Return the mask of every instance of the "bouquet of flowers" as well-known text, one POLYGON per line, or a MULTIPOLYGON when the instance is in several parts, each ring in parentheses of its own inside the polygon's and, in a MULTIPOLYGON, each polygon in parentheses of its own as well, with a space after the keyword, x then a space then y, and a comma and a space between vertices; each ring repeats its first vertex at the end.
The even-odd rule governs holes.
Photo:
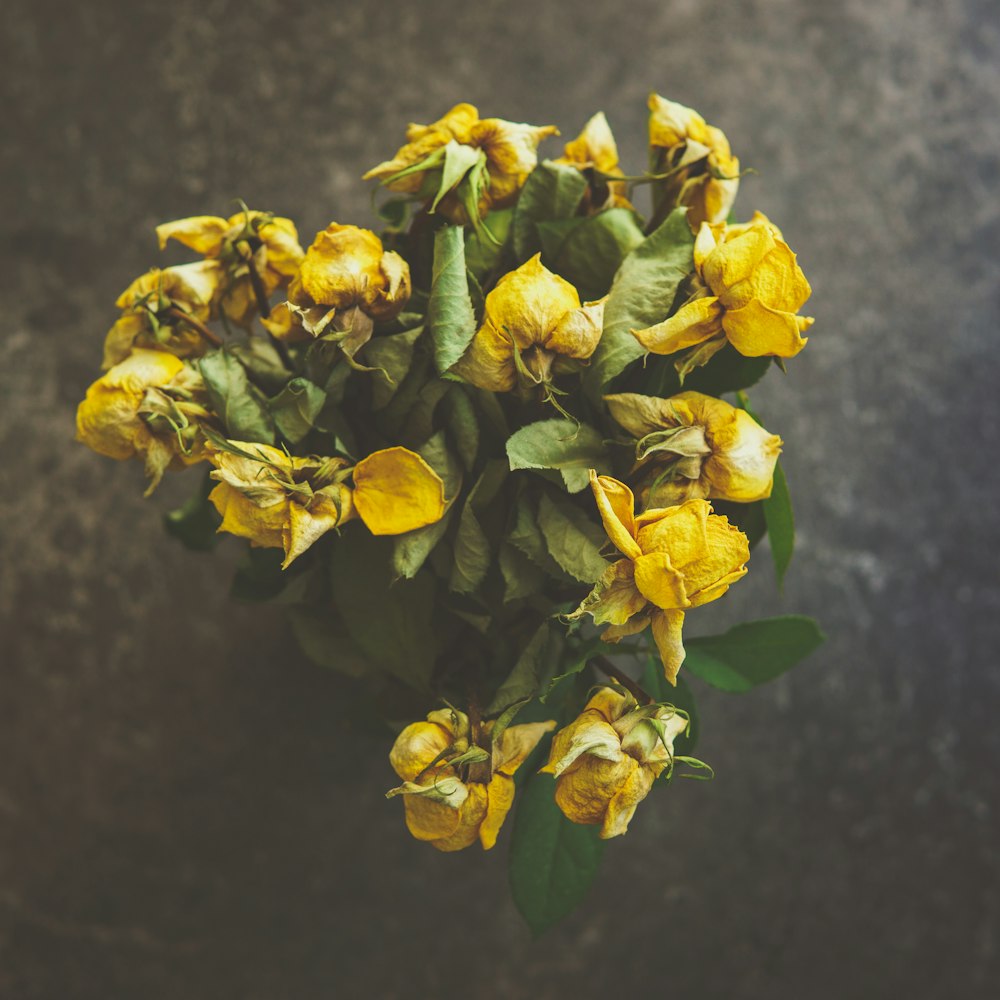
POLYGON ((650 790, 677 777, 711 777, 710 766, 692 756, 698 727, 689 674, 725 691, 746 691, 799 663, 823 638, 811 619, 790 615, 746 623, 717 636, 683 639, 687 615, 722 596, 746 573, 752 547, 767 534, 779 583, 791 557, 795 527, 779 458, 782 443, 751 410, 746 390, 804 348, 810 286, 779 229, 759 212, 743 223, 731 218, 742 170, 723 133, 692 110, 654 94, 649 99, 649 163, 644 173, 626 175, 604 114, 596 114, 557 158, 538 161, 538 146, 558 130, 490 118, 461 103, 431 125, 410 125, 402 148, 364 176, 380 182, 382 233, 332 221, 304 251, 292 220, 242 205, 231 217, 197 216, 157 226, 160 248, 174 240, 196 255, 191 263, 149 270, 126 287, 104 346, 103 375, 89 388, 77 414, 78 439, 105 456, 143 459, 151 493, 168 470, 200 466, 206 471, 192 500, 164 517, 167 529, 194 549, 210 549, 223 531, 248 543, 232 589, 237 598, 280 601, 307 656, 350 677, 398 733, 389 756, 409 833, 441 851, 492 847, 512 811, 511 882, 516 904, 537 932, 573 909, 595 874, 605 840, 623 835, 650 790), (645 216, 635 198, 650 194, 645 216))

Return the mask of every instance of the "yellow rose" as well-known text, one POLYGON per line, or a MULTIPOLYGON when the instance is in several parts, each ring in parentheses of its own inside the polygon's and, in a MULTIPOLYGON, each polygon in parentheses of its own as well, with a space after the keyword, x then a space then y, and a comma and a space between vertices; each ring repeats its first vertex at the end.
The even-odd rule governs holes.
POLYGON ((563 156, 553 162, 574 167, 583 172, 591 172, 591 179, 585 198, 585 206, 588 214, 612 207, 632 207, 626 195, 626 183, 622 181, 607 180, 607 176, 622 177, 617 146, 604 113, 600 111, 588 121, 578 137, 565 145, 563 156))
POLYGON ((654 93, 649 96, 649 141, 651 149, 652 172, 659 175, 669 174, 655 189, 654 200, 660 208, 656 216, 663 219, 675 205, 689 206, 688 220, 695 230, 702 222, 724 222, 728 217, 738 191, 740 166, 739 161, 731 152, 728 140, 721 130, 707 124, 697 112, 678 103, 669 101, 654 93))
POLYGON ((396 535, 439 521, 445 510, 443 482, 419 455, 399 446, 372 453, 352 468, 343 458, 296 457, 264 444, 230 441, 227 450, 217 449, 210 458, 216 467, 211 476, 220 482, 208 496, 223 519, 219 529, 247 539, 256 547, 282 548, 285 554, 284 569, 324 534, 358 516, 374 535, 396 535), (354 489, 345 481, 353 474, 354 489))
POLYGON ((591 470, 591 484, 607 535, 626 558, 612 564, 571 618, 590 614, 596 624, 608 625, 601 638, 611 643, 641 632, 650 625, 669 683, 674 684, 684 658, 682 633, 685 611, 720 598, 733 582, 745 575, 749 552, 748 538, 724 517, 713 513, 710 503, 701 499, 690 499, 677 506, 649 510, 635 517, 633 493, 626 485, 610 477, 600 476, 591 470))
POLYGON ((694 254, 696 281, 695 294, 672 317, 648 329, 633 332, 644 348, 654 354, 667 355, 691 348, 697 364, 702 364, 729 341, 738 352, 748 357, 769 356, 788 358, 797 355, 808 341, 800 335, 812 325, 814 319, 796 315, 812 291, 789 246, 782 240, 780 231, 759 211, 749 223, 731 226, 703 224, 695 241, 694 254))
POLYGON ((664 507, 699 498, 749 503, 770 496, 775 465, 781 449, 781 439, 762 428, 746 411, 709 396, 690 391, 664 399, 629 393, 604 396, 610 412, 617 423, 636 439, 636 463, 632 471, 643 507, 664 507))
POLYGON ((119 460, 142 456, 150 482, 147 495, 155 489, 167 468, 192 464, 206 458, 200 424, 213 419, 205 406, 204 387, 200 375, 172 353, 137 348, 123 361, 115 365, 90 386, 77 411, 77 439, 98 453, 119 460))
POLYGON ((260 298, 265 303, 277 289, 286 287, 296 272, 303 256, 295 225, 291 220, 263 212, 247 210, 226 218, 210 216, 195 216, 160 225, 156 229, 161 250, 171 238, 216 263, 219 270, 219 302, 227 317, 242 325, 248 324, 261 308, 260 298))
POLYGON ((297 339, 292 332, 296 327, 314 337, 335 334, 349 362, 370 338, 376 321, 387 321, 396 317, 408 302, 411 291, 409 266, 398 253, 384 250, 381 240, 373 232, 354 226, 332 223, 317 234, 289 288, 287 304, 277 309, 266 325, 272 334, 283 341, 297 339))
POLYGON ((455 159, 465 168, 456 176, 447 178, 451 185, 433 207, 455 224, 477 223, 492 208, 501 208, 512 204, 528 176, 537 164, 537 146, 545 136, 559 134, 554 126, 539 127, 496 119, 481 119, 475 106, 463 103, 455 106, 441 119, 429 125, 410 124, 406 134, 407 141, 392 159, 379 164, 364 175, 364 179, 379 179, 388 189, 431 200, 443 181, 446 148, 454 144, 467 150, 455 159), (472 186, 465 198, 459 190, 463 183, 472 186))
POLYGON ((596 692, 578 718, 554 735, 548 764, 540 770, 556 776, 555 801, 566 817, 575 823, 601 826, 599 837, 608 839, 625 833, 638 805, 647 795, 656 779, 672 761, 674 739, 686 730, 689 721, 671 706, 660 706, 641 709, 630 695, 605 687, 596 692))
POLYGON ((434 848, 447 852, 465 849, 478 839, 484 851, 492 848, 514 799, 514 774, 545 734, 555 727, 554 721, 508 726, 495 742, 490 735, 493 723, 484 724, 477 739, 490 749, 481 749, 474 740, 467 715, 449 708, 429 713, 425 722, 412 723, 401 732, 390 753, 390 762, 403 784, 387 793, 387 797, 403 795, 407 828, 416 839, 429 842, 434 848))
POLYGON ((221 342, 205 325, 211 319, 213 303, 218 292, 220 275, 215 262, 202 261, 163 269, 154 268, 131 283, 115 302, 122 314, 106 336, 102 368, 107 369, 126 359, 134 346, 169 352, 180 357, 197 357, 221 342))
POLYGON ((511 391, 520 383, 521 387, 550 382, 554 364, 588 359, 596 348, 602 332, 604 300, 582 305, 573 285, 545 268, 537 254, 527 262, 503 277, 486 297, 483 323, 463 357, 452 370, 472 385, 495 392, 511 391))

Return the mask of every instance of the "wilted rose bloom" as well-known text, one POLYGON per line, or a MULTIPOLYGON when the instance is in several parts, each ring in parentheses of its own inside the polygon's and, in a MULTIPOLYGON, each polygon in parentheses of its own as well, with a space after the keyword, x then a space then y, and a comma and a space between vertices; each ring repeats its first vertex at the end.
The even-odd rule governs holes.
POLYGON ((209 497, 223 519, 219 529, 249 540, 253 546, 283 548, 285 568, 325 533, 358 516, 374 535, 397 535, 438 521, 444 513, 444 490, 442 481, 419 455, 399 446, 372 453, 352 468, 344 459, 291 456, 279 449, 257 443, 229 441, 229 450, 218 449, 212 453, 213 477, 219 481, 209 497), (354 489, 347 484, 348 474, 353 475, 354 489))
POLYGON ((393 157, 368 171, 363 179, 378 179, 391 190, 432 200, 443 181, 447 147, 451 144, 467 149, 452 159, 462 167, 434 208, 457 225, 477 221, 469 217, 468 203, 454 190, 473 173, 477 176, 471 198, 480 219, 492 208, 501 208, 512 204, 528 176, 537 164, 537 146, 544 137, 559 133, 554 126, 539 127, 496 119, 479 119, 478 108, 462 102, 454 107, 441 119, 428 125, 411 124, 406 131, 407 141, 393 157))
POLYGON ((527 262, 503 277, 486 297, 483 323, 463 357, 452 370, 472 385, 495 392, 511 391, 520 384, 538 384, 550 381, 554 368, 571 360, 580 361, 589 358, 597 347, 602 332, 604 300, 582 305, 575 287, 543 266, 538 253, 527 262))
POLYGON ((727 219, 738 192, 740 167, 738 159, 732 155, 728 140, 721 130, 707 124, 697 112, 678 103, 667 100, 654 93, 649 96, 649 137, 653 174, 670 174, 654 187, 654 202, 663 208, 656 214, 663 218, 675 205, 689 206, 688 220, 694 230, 703 222, 723 222, 727 219))
POLYGON ((673 740, 688 727, 688 720, 669 705, 641 710, 631 695, 606 687, 596 692, 578 718, 554 735, 548 763, 541 771, 556 776, 555 801, 566 817, 575 823, 601 826, 599 837, 608 839, 625 833, 638 805, 648 795, 653 783, 668 766, 673 755, 673 740))
POLYGON ((154 268, 131 283, 115 302, 122 314, 105 337, 103 367, 107 369, 125 359, 134 347, 166 351, 180 357, 197 357, 210 349, 214 344, 205 334, 205 325, 211 318, 213 304, 219 289, 219 273, 213 262, 202 261, 162 269, 154 268))
POLYGON ((469 718, 463 713, 449 708, 429 713, 427 721, 410 724, 399 734, 390 754, 390 763, 404 783, 388 793, 389 797, 403 795, 407 827, 414 837, 446 852, 461 850, 479 841, 484 850, 492 849, 514 799, 513 775, 545 734, 555 727, 554 721, 508 726, 495 742, 490 740, 491 722, 482 727, 486 743, 492 743, 491 752, 480 752, 481 762, 467 763, 472 742, 469 718))
POLYGON ((161 250, 171 238, 213 262, 218 271, 218 304, 228 318, 245 326, 260 309, 251 268, 258 279, 260 290, 267 299, 278 289, 286 287, 296 272, 303 256, 295 225, 291 220, 263 212, 247 210, 229 217, 199 216, 177 220, 157 226, 156 230, 161 250))
POLYGON ((409 266, 399 254, 385 250, 379 237, 371 231, 354 226, 331 223, 317 234, 289 288, 287 312, 276 312, 273 322, 267 324, 272 333, 280 339, 292 339, 287 331, 296 323, 314 337, 333 332, 343 334, 341 346, 350 359, 366 343, 372 334, 374 322, 391 320, 399 314, 408 302, 411 291, 409 266))
POLYGON ((206 457, 199 422, 212 419, 205 405, 204 387, 200 374, 174 355, 166 352, 136 348, 125 360, 115 365, 90 386, 77 411, 77 439, 99 454, 121 460, 142 456, 150 483, 146 495, 155 489, 167 468, 194 464, 206 457))
POLYGON ((685 611, 720 598, 733 582, 745 575, 750 552, 747 537, 723 516, 716 515, 707 501, 695 498, 673 507, 648 510, 636 517, 633 494, 626 485, 610 477, 600 476, 591 470, 591 484, 607 535, 626 558, 613 563, 570 618, 591 614, 595 623, 607 625, 601 639, 613 643, 651 627, 668 682, 674 684, 684 658, 682 631, 685 611))
POLYGON ((636 463, 629 478, 638 484, 642 507, 663 507, 701 498, 748 503, 770 496, 775 465, 781 449, 781 439, 762 428, 749 413, 712 396, 690 391, 665 399, 628 393, 605 396, 610 414, 636 441, 636 463))
MULTIPOLYGON (((579 136, 565 145, 563 156, 553 161, 559 164, 575 167, 581 172, 619 177, 623 176, 619 164, 619 156, 616 143, 604 113, 600 111, 588 121, 579 136)), ((605 177, 591 176, 585 200, 588 213, 612 207, 632 208, 626 196, 626 185, 624 181, 609 180, 605 177)))
POLYGON ((796 315, 812 291, 789 246, 783 241, 780 231, 759 211, 749 223, 734 226, 702 224, 694 245, 694 260, 697 283, 694 295, 672 317, 648 329, 633 332, 644 348, 654 354, 667 355, 689 348, 697 348, 700 365, 728 342, 741 354, 752 357, 763 356, 794 357, 808 341, 800 335, 812 325, 814 319, 796 315))

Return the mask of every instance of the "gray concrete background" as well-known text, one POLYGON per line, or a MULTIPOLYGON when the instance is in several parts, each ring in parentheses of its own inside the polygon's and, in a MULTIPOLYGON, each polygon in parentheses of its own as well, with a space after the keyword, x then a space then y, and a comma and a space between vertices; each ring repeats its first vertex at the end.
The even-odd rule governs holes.
POLYGON ((276 0, 65 4, 8 0, 0 27, 3 121, 0 532, 0 997, 86 998, 587 997, 656 994, 704 998, 995 997, 998 975, 998 790, 998 321, 1000 18, 991 0, 635 1, 589 8, 566 2, 281 3, 276 0), (381 799, 391 777, 380 745, 339 735, 340 684, 295 653, 278 613, 228 603, 233 548, 199 559, 162 536, 158 513, 188 490, 183 480, 144 503, 139 468, 99 459, 72 442, 72 412, 95 371, 116 294, 156 258, 153 224, 187 214, 224 212, 233 195, 298 219, 305 238, 329 221, 369 220, 362 171, 395 149, 407 120, 428 121, 462 98, 497 116, 576 130, 594 109, 606 110, 630 164, 641 167, 646 93, 650 88, 700 108, 760 175, 744 182, 740 210, 765 209, 783 228, 814 284, 812 341, 785 381, 773 378, 755 402, 784 440, 801 539, 783 600, 775 593, 765 552, 723 613, 735 618, 801 610, 821 617, 831 641, 797 673, 745 698, 703 692, 703 753, 718 769, 715 784, 681 783, 647 802, 627 839, 614 845, 589 905, 536 945, 506 898, 505 839, 494 853, 441 856, 407 839, 397 805, 381 799))

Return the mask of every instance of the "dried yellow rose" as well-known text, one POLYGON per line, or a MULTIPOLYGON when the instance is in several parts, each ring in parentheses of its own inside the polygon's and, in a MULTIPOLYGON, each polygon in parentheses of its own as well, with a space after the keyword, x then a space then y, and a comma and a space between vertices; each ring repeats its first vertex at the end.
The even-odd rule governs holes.
POLYGON ((545 734, 555 727, 554 721, 508 726, 495 741, 489 736, 494 723, 484 724, 478 739, 491 748, 487 751, 475 745, 468 716, 450 708, 429 713, 427 721, 410 724, 400 733, 390 753, 390 762, 403 784, 387 793, 387 797, 404 796, 405 819, 411 835, 443 852, 462 850, 478 840, 485 851, 492 848, 514 800, 514 774, 545 734))
POLYGON ((266 302, 277 289, 286 287, 296 272, 304 256, 293 221, 264 212, 245 210, 226 219, 213 216, 196 216, 158 225, 156 231, 161 250, 173 239, 213 262, 218 271, 218 304, 234 322, 245 325, 261 310, 261 297, 266 302))
POLYGON ((607 625, 601 639, 613 643, 651 627, 668 682, 674 684, 684 658, 682 633, 685 611, 722 597, 731 584, 745 575, 750 548, 746 536, 723 516, 716 515, 707 501, 693 498, 673 507, 648 510, 636 517, 633 494, 626 485, 610 477, 600 476, 591 470, 591 485, 607 535, 626 558, 611 564, 593 590, 570 617, 577 618, 590 613, 595 623, 607 625))
POLYGON ((585 207, 588 214, 612 207, 632 207, 626 195, 626 182, 609 180, 608 177, 622 177, 617 146, 604 112, 599 112, 590 119, 576 138, 565 145, 563 156, 553 161, 559 164, 575 167, 582 172, 594 174, 585 196, 585 207))
POLYGON ((219 483, 208 496, 224 520, 219 529, 247 539, 256 547, 282 548, 285 555, 283 569, 308 549, 320 536, 358 516, 374 535, 400 534, 438 521, 445 511, 444 488, 441 479, 419 455, 399 446, 372 453, 352 468, 340 458, 298 457, 264 444, 230 441, 227 448, 212 452, 213 476, 219 483), (354 489, 345 481, 353 474, 354 489))
POLYGON ((682 363, 682 370, 704 363, 728 342, 741 354, 751 357, 766 356, 789 358, 799 353, 808 340, 800 335, 812 325, 814 319, 796 315, 812 292, 793 252, 783 240, 780 231, 759 211, 749 223, 729 226, 703 224, 694 243, 695 293, 672 317, 650 328, 633 332, 644 348, 654 354, 667 355, 692 348, 691 358, 682 363))
POLYGON ((636 463, 629 478, 637 483, 642 507, 663 507, 699 498, 749 503, 770 496, 775 465, 782 446, 781 438, 766 431, 746 411, 710 396, 690 391, 665 399, 629 393, 604 396, 612 417, 636 440, 636 463))
POLYGON ((89 387, 76 415, 77 439, 98 453, 119 460, 142 456, 150 483, 146 495, 153 491, 168 468, 193 464, 206 458, 200 425, 213 419, 205 405, 204 387, 200 374, 172 353, 136 348, 125 360, 115 365, 89 387))
POLYGON ((651 167, 654 174, 669 175, 659 182, 654 194, 655 203, 663 207, 656 215, 663 218, 675 205, 689 206, 688 220, 694 230, 704 222, 724 222, 728 217, 738 191, 740 166, 737 158, 732 155, 728 140, 721 130, 709 125, 696 111, 652 93, 649 97, 649 141, 651 149, 651 167))
POLYGON ((602 333, 604 300, 581 305, 579 296, 572 284, 545 268, 538 253, 527 262, 503 277, 486 297, 483 322, 465 355, 452 370, 472 385, 495 392, 509 391, 520 385, 524 387, 550 382, 555 366, 590 358, 597 346, 602 333))
POLYGON ((674 739, 686 730, 689 721, 671 706, 656 706, 641 710, 631 695, 605 687, 591 697, 580 716, 554 736, 548 762, 540 771, 556 776, 555 801, 566 817, 575 823, 601 826, 599 837, 608 839, 625 833, 638 805, 647 795, 656 779, 671 763, 674 739))
POLYGON ((368 171, 363 179, 379 179, 388 189, 434 201, 431 207, 456 224, 477 223, 492 208, 501 208, 512 204, 528 176, 537 164, 537 146, 545 136, 559 134, 554 126, 539 127, 496 119, 480 119, 478 109, 466 102, 455 106, 442 118, 428 125, 411 124, 406 131, 407 141, 393 157, 368 171), (471 189, 467 192, 458 191, 463 182, 471 189))
POLYGON ((213 262, 201 261, 163 269, 154 268, 131 283, 115 302, 122 314, 105 337, 103 366, 106 370, 124 360, 135 346, 169 352, 180 357, 197 357, 220 342, 205 325, 211 319, 212 307, 219 289, 219 273, 213 262))

